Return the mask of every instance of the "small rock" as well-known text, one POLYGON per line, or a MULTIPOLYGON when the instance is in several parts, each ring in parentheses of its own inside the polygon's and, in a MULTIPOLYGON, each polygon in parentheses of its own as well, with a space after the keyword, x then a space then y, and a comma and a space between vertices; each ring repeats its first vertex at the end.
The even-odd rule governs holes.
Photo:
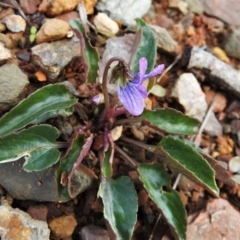
POLYGON ((93 225, 89 225, 84 227, 83 227, 79 234, 80 234, 82 240, 110 240, 110 238, 108 234, 108 231, 100 227, 93 225))
POLYGON ((12 56, 10 50, 8 50, 8 49, 4 47, 2 43, 0 43, 0 63, 5 61, 11 58, 12 56))
POLYGON ((45 42, 49 42, 57 40, 59 40, 65 37, 70 29, 70 28, 69 24, 62 20, 53 18, 55 19, 50 19, 45 22, 37 33, 36 36, 36 42, 39 44, 45 42))
POLYGON ((23 46, 21 47, 23 48, 26 41, 25 37, 23 37, 23 32, 15 32, 17 33, 11 32, 9 32, 5 35, 10 39, 11 43, 11 49, 16 48, 19 46, 23 46), (21 45, 22 44, 24 45, 21 45))
POLYGON ((1 21, 0 23, 0 32, 4 32, 6 29, 5 23, 4 25, 1 21))
MULTIPOLYGON (((40 171, 27 172, 23 170, 24 159, 20 159, 15 162, 6 163, 2 163, 0 169, 0 185, 4 187, 10 195, 16 199, 23 200, 48 201, 48 202, 65 201, 70 199, 62 199, 59 194, 56 178, 56 170, 59 165, 54 165, 53 167, 40 171), (7 177, 11 174, 11 178, 7 177)), ((75 172, 71 182, 72 184, 72 191, 74 198, 81 192, 82 192, 91 186, 94 178, 95 178, 90 169, 88 172, 88 167, 80 166, 75 172)))
POLYGON ((240 120, 239 119, 235 119, 231 121, 231 131, 233 134, 237 134, 239 132, 240 128, 240 120))
POLYGON ((97 2, 97 0, 83 0, 83 1, 86 11, 87 14, 93 14, 94 12, 94 8, 97 2))
POLYGON ((32 57, 34 64, 35 64, 40 67, 47 74, 49 79, 51 80, 55 80, 63 68, 75 57, 80 55, 80 47, 79 40, 75 37, 70 40, 66 39, 49 43, 43 43, 35 46, 31 49, 32 51, 32 57))
POLYGON ((240 28, 235 28, 237 29, 233 29, 231 33, 228 37, 224 45, 224 49, 229 56, 235 57, 239 59, 240 59, 240 44, 239 40, 240 36, 240 28))
POLYGON ((74 10, 81 1, 82 0, 70 0, 72 1, 66 0, 54 0, 50 1, 48 0, 43 0, 38 9, 39 11, 45 13, 50 16, 55 16, 65 12, 68 12, 74 10))
POLYGON ((226 54, 222 49, 218 47, 214 47, 212 50, 213 53, 221 60, 227 63, 231 62, 230 61, 226 54))
POLYGON ((200 0, 186 0, 184 1, 188 4, 188 8, 191 12, 201 15, 203 12, 204 11, 202 3, 200 0))
POLYGON ((186 15, 188 11, 187 7, 188 5, 185 1, 181 0, 170 0, 169 5, 169 7, 174 8, 176 8, 185 15, 185 13, 186 15))
POLYGON ((144 15, 149 11, 151 5, 151 1, 149 0, 137 0, 139 1, 132 0, 128 0, 124 1, 118 0, 113 1, 111 0, 110 0, 103 1, 98 1, 98 3, 96 7, 99 11, 105 12, 109 12, 110 13, 110 17, 111 19, 120 21, 122 24, 131 27, 135 27, 136 25, 135 18, 140 18, 144 15))
POLYGON ((31 57, 31 56, 30 52, 26 49, 25 49, 18 51, 16 54, 16 56, 21 60, 26 61, 24 62, 29 62, 31 57))
POLYGON ((58 19, 60 19, 68 23, 70 20, 74 19, 78 19, 79 17, 79 15, 77 11, 72 11, 70 12, 64 13, 57 16, 55 17, 58 19))
POLYGON ((211 136, 222 136, 223 134, 223 129, 222 125, 221 125, 213 112, 211 112, 205 126, 204 130, 211 136))
POLYGON ((49 226, 51 230, 55 236, 61 238, 65 238, 70 237, 73 233, 74 230, 77 225, 77 223, 74 217, 75 216, 69 215, 67 216, 63 216, 53 219, 49 224, 49 226))
POLYGON ((25 14, 31 14, 35 13, 38 9, 38 6, 41 2, 41 0, 33 0, 35 1, 29 0, 20 0, 19 2, 22 9, 25 14))
MULTIPOLYGON (((213 112, 217 113, 218 112, 223 112, 223 111, 225 108, 227 104, 227 101, 226 96, 220 93, 218 93, 216 101, 214 105, 213 112)), ((210 106, 216 94, 217 93, 211 90, 210 90, 206 92, 206 100, 208 105, 210 106)))
POLYGON ((187 235, 186 239, 191 240, 222 239, 232 239, 232 240, 240 238, 240 232, 239 223, 240 213, 231 206, 228 201, 223 199, 218 198, 210 200, 207 205, 206 210, 202 211, 197 217, 196 214, 189 215, 187 220, 188 224, 187 229, 187 235))
POLYGON ((48 208, 44 205, 38 205, 34 206, 30 206, 27 211, 27 212, 33 219, 47 222, 48 208))
POLYGON ((98 31, 105 35, 109 36, 109 33, 114 35, 118 33, 119 29, 118 24, 106 15, 108 14, 103 13, 99 13, 95 16, 94 21, 94 23, 98 31))
POLYGON ((1 33, 0 34, 0 43, 3 43, 5 45, 3 46, 9 49, 12 47, 12 43, 8 35, 1 33))
POLYGON ((167 15, 161 14, 159 14, 155 16, 155 25, 157 25, 167 30, 172 30, 174 28, 175 24, 173 20, 174 19, 169 18, 167 15))
POLYGON ((50 231, 49 231, 47 223, 45 222, 32 219, 28 214, 18 209, 14 209, 10 206, 7 204, 5 200, 2 200, 2 205, 0 205, 0 235, 2 240, 34 240, 38 239, 45 240, 49 240, 50 238, 50 231))
POLYGON ((166 29, 160 27, 155 25, 148 25, 150 26, 157 41, 157 46, 162 50, 168 53, 175 54, 177 53, 177 49, 178 45, 176 41, 172 39, 172 38, 169 33, 168 33, 166 29))
POLYGON ((179 188, 185 192, 188 192, 194 190, 194 189, 197 184, 194 182, 193 182, 189 179, 183 175, 182 175, 179 181, 178 186, 179 188))
POLYGON ((1 67, 0 68, 0 109, 3 110, 8 109, 14 105, 19 101, 19 95, 23 92, 25 87, 27 86, 29 82, 27 77, 16 64, 6 64, 1 67))
POLYGON ((207 104, 205 99, 205 95, 202 90, 197 80, 193 74, 191 73, 183 73, 178 79, 176 83, 172 92, 172 96, 176 97, 183 106, 185 110, 186 115, 199 119, 200 121, 204 118, 207 108, 207 104))
POLYGON ((2 23, 5 23, 8 29, 13 32, 21 32, 25 31, 26 26, 26 22, 21 16, 17 15, 13 15, 15 14, 8 16, 3 19, 2 18, 2 23))
POLYGON ((240 25, 240 20, 239 15, 240 9, 240 5, 238 0, 210 0, 212 1, 206 0, 201 0, 204 8, 204 12, 211 16, 213 16, 224 21, 225 22, 231 25, 237 26, 240 25))
POLYGON ((1 20, 6 17, 14 14, 14 12, 13 8, 5 8, 7 9, 2 9, 0 12, 0 20, 1 20))

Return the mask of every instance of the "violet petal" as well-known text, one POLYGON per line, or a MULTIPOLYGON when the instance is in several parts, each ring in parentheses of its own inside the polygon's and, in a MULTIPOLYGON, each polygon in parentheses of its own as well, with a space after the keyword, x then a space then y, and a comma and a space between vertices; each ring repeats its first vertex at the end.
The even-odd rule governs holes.
POLYGON ((130 83, 134 85, 141 85, 142 84, 139 73, 138 73, 136 74, 135 74, 133 79, 130 80, 130 83))
POLYGON ((161 73, 164 68, 164 64, 160 64, 162 65, 159 65, 155 68, 148 74, 147 73, 144 77, 144 79, 151 78, 161 73))
POLYGON ((143 98, 141 94, 135 86, 133 85, 128 84, 126 88, 123 88, 119 87, 118 90, 118 95, 119 99, 123 105, 128 111, 130 113, 135 116, 136 116, 140 115, 143 111, 144 107, 144 102, 143 98))
POLYGON ((142 97, 143 98, 145 98, 143 99, 147 98, 148 94, 145 86, 143 85, 140 85, 136 86, 137 89, 138 90, 142 97))

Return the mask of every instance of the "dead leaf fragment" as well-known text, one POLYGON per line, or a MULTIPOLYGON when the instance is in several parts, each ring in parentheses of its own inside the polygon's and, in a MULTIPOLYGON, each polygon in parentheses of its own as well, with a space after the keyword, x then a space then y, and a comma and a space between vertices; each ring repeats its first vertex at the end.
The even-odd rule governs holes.
POLYGON ((36 77, 38 81, 42 82, 47 81, 47 77, 46 77, 45 73, 44 73, 41 71, 37 71, 35 74, 36 77))
POLYGON ((123 128, 122 124, 121 126, 117 126, 111 130, 111 134, 113 141, 116 141, 121 137, 123 129, 123 128))

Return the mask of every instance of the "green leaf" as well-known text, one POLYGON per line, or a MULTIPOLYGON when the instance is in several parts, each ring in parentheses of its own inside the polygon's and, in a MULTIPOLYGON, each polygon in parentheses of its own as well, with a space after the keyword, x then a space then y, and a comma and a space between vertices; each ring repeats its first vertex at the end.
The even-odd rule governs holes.
POLYGON ((3 138, 0 138, 0 153, 1 151, 0 159, 0 163, 9 162, 17 160, 23 156, 26 160, 23 167, 25 171, 40 171, 50 167, 58 161, 60 156, 60 153, 55 142, 58 137, 59 137, 59 133, 57 129, 48 125, 41 125, 39 126, 34 126, 28 129, 22 131, 16 134, 9 135, 3 138))
POLYGON ((134 186, 129 177, 124 176, 117 179, 111 180, 107 180, 106 178, 102 178, 102 181, 100 185, 99 194, 103 200, 104 210, 104 216, 108 221, 113 230, 116 235, 118 240, 130 240, 133 233, 134 226, 136 222, 137 218, 137 210, 138 206, 137 199, 137 195, 134 186))
POLYGON ((56 111, 59 109, 63 109, 68 108, 77 102, 77 99, 73 98, 65 85, 59 84, 53 85, 48 85, 38 90, 22 101, 16 106, 12 109, 0 119, 0 136, 4 136, 22 128, 31 123, 41 116, 47 113, 47 112, 56 111))
POLYGON ((173 229, 176 235, 177 234, 179 239, 186 239, 186 224, 187 226, 186 217, 186 212, 183 205, 179 195, 174 189, 169 192, 163 191, 163 186, 166 186, 170 188, 170 179, 167 173, 162 166, 158 163, 150 164, 143 163, 139 165, 138 171, 140 175, 139 178, 143 182, 144 186, 148 192, 150 197, 156 204, 162 212, 164 216, 170 225, 173 229))
POLYGON ((106 178, 111 178, 112 174, 112 167, 110 162, 113 157, 114 150, 112 146, 110 144, 109 147, 106 152, 104 152, 103 164, 101 168, 102 172, 106 178))
MULTIPOLYGON (((106 151, 104 148, 103 153, 103 156, 101 169, 103 174, 105 177, 106 178, 111 178, 112 176, 112 166, 114 154, 114 141, 113 141, 111 133, 110 132, 105 135, 107 135, 106 138, 108 139, 108 143, 106 143, 104 144, 108 146, 107 147, 106 151)), ((103 147, 105 148, 106 146, 103 147)), ((101 162, 101 159, 100 160, 101 162)))
POLYGON ((69 23, 72 28, 77 30, 80 31, 83 36, 85 43, 85 45, 82 50, 83 50, 84 54, 84 58, 86 62, 89 67, 88 77, 88 83, 94 84, 95 82, 96 84, 96 79, 98 75, 97 73, 98 69, 98 61, 99 59, 98 54, 95 48, 93 48, 87 35, 86 34, 84 26, 77 20, 70 20, 70 22, 69 23))
POLYGON ((182 139, 185 143, 189 145, 201 155, 211 166, 214 170, 215 171, 215 175, 216 179, 220 180, 221 181, 225 184, 229 186, 234 186, 234 182, 232 181, 231 176, 232 176, 230 172, 221 165, 220 165, 219 161, 216 160, 209 155, 205 153, 204 152, 202 149, 197 146, 192 142, 186 139, 182 139))
POLYGON ((47 112, 39 117, 30 123, 33 124, 39 124, 46 121, 47 120, 55 117, 59 115, 64 116, 68 116, 72 115, 73 111, 73 107, 69 107, 71 108, 60 109, 48 112, 47 112))
POLYGON ((150 93, 156 96, 161 97, 165 96, 166 94, 166 89, 161 86, 156 84, 157 85, 155 85, 149 90, 149 94, 150 93))
POLYGON ((194 149, 183 141, 179 139, 169 136, 162 139, 158 146, 161 147, 163 152, 166 156, 166 161, 165 163, 174 169, 186 176, 186 177, 202 186, 215 196, 218 196, 219 192, 215 180, 215 174, 213 170, 207 161, 194 149))
POLYGON ((34 34, 30 34, 29 36, 29 40, 31 43, 34 42, 35 38, 36 40, 36 35, 34 34))
POLYGON ((199 126, 199 122, 197 119, 191 118, 185 115, 180 112, 173 109, 167 108, 165 109, 158 109, 153 111, 147 110, 145 110, 141 116, 142 119, 149 121, 151 125, 155 126, 170 133, 181 134, 196 134, 198 129, 197 128, 198 124, 199 126))
POLYGON ((137 33, 135 39, 134 47, 133 52, 134 53, 132 57, 131 62, 130 68, 133 73, 138 73, 139 71, 139 60, 141 57, 145 57, 148 61, 148 65, 146 73, 149 73, 153 68, 155 63, 157 46, 156 41, 156 40, 151 29, 143 20, 138 18, 137 20, 136 18, 137 26, 140 28, 137 33))
POLYGON ((71 171, 72 169, 74 164, 78 158, 82 150, 82 148, 85 142, 85 136, 84 134, 80 134, 76 136, 67 152, 66 156, 64 157, 60 160, 60 164, 56 172, 57 176, 57 181, 58 185, 59 193, 62 199, 66 200, 70 199, 70 197, 68 193, 67 185, 61 184, 61 176, 63 172, 65 172, 67 176, 71 171))
POLYGON ((37 28, 35 26, 31 26, 30 30, 30 34, 35 35, 37 32, 37 28))

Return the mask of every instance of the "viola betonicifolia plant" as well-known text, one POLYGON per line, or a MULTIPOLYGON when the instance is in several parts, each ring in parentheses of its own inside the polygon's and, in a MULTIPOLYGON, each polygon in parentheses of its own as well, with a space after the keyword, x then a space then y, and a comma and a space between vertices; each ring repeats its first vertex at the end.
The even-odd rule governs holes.
MULTIPOLYGON (((215 181, 215 160, 203 153, 203 151, 188 140, 188 136, 196 134, 198 130, 199 121, 189 117, 178 111, 168 108, 158 108, 151 110, 145 109, 145 100, 148 96, 147 80, 156 77, 161 74, 164 68, 164 64, 156 65, 156 55, 157 51, 156 40, 149 26, 142 19, 137 19, 137 30, 131 58, 128 62, 115 55, 106 64, 102 79, 102 85, 98 81, 98 64, 99 60, 97 52, 90 44, 84 27, 79 21, 73 20, 70 23, 76 35, 79 39, 86 73, 85 82, 93 89, 101 89, 98 94, 91 96, 92 106, 82 121, 82 126, 78 128, 67 142, 58 142, 60 134, 58 129, 51 125, 46 123, 47 120, 59 116, 70 116, 81 104, 82 99, 74 97, 66 84, 49 84, 30 95, 7 113, 0 120, 0 163, 16 161, 23 157, 26 159, 23 168, 26 172, 41 171, 57 163, 56 178, 59 194, 62 201, 67 201, 75 197, 80 191, 72 184, 76 172, 89 152, 91 151, 97 156, 100 168, 98 197, 102 198, 103 208, 103 216, 117 239, 127 240, 132 238, 137 220, 138 207, 137 192, 134 185, 129 176, 123 176, 115 171, 113 167, 116 155, 128 162, 132 169, 137 171, 143 186, 169 225, 175 239, 186 239, 186 212, 177 190, 173 189, 169 171, 175 171, 198 183, 214 196, 218 196, 219 191, 215 181), (145 135, 143 141, 134 140, 129 130, 137 124, 154 130, 156 137, 145 135), (132 158, 131 151, 133 147, 150 152, 151 158, 146 156, 144 162, 139 162, 137 158, 132 158), (109 94, 108 87, 109 83, 116 86, 115 94, 109 94), (117 128, 119 134, 113 134, 117 128), (109 70, 111 74, 110 80, 108 76, 109 70), (114 61, 116 66, 111 67, 114 61)), ((216 174, 217 178, 221 179, 221 175, 216 174)))

